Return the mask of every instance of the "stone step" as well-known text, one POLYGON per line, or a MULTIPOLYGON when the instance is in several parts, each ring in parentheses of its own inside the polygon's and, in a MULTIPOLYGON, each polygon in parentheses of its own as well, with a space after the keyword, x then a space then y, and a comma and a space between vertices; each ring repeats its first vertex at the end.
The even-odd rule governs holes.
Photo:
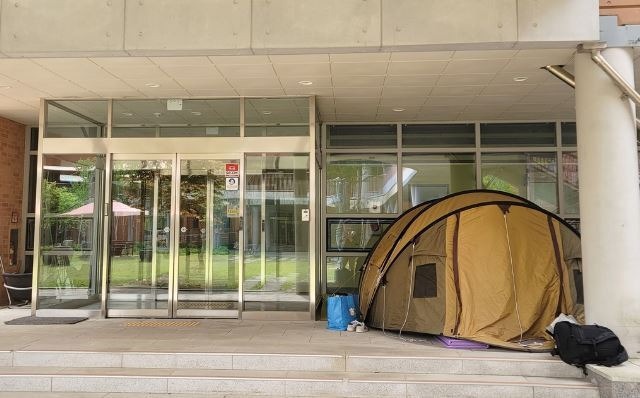
POLYGON ((589 398, 599 398, 598 388, 583 379, 485 375, 441 374, 362 373, 358 372, 316 372, 234 370, 106 368, 4 367, 0 369, 0 391, 55 393, 122 393, 171 394, 200 394, 249 396, 256 395, 299 397, 308 396, 353 397, 409 397, 426 396, 449 397, 517 397, 532 398, 536 397, 589 398))
POLYGON ((0 352, 0 366, 11 367, 25 367, 34 366, 84 368, 179 369, 237 370, 254 370, 336 372, 345 372, 419 374, 460 374, 571 378, 583 378, 582 371, 546 354, 468 351, 452 351, 434 351, 433 355, 394 355, 388 352, 373 355, 333 354, 256 353, 234 352, 228 353, 220 352, 198 353, 176 352, 101 352, 79 351, 8 351, 0 352))

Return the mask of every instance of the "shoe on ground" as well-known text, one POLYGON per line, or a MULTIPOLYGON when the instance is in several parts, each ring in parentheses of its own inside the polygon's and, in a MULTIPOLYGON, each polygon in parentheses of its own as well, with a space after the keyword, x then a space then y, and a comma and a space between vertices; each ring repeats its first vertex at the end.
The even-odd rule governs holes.
POLYGON ((355 329, 356 333, 363 333, 368 331, 368 328, 363 324, 358 324, 355 329))
POLYGON ((348 324, 346 331, 347 330, 349 332, 354 332, 356 329, 356 325, 352 323, 348 324))

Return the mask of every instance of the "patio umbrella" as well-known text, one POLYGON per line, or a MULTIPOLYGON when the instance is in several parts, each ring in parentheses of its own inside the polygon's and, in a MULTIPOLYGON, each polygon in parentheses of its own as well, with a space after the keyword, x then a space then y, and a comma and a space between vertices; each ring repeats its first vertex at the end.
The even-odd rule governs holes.
MULTIPOLYGON (((118 217, 125 216, 134 216, 142 214, 142 210, 129 206, 123 203, 117 201, 112 201, 112 214, 118 217)), ((91 202, 65 213, 61 214, 61 216, 89 216, 94 214, 94 204, 95 203, 91 202)), ((146 210, 145 215, 149 213, 146 210)))

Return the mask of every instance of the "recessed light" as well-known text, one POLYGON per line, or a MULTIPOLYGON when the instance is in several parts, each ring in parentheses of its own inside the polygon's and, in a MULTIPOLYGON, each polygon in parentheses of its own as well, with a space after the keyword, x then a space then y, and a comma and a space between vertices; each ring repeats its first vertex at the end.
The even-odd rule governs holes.
POLYGON ((123 112, 122 115, 125 116, 133 116, 133 113, 129 112, 123 112))
POLYGON ((202 114, 202 113, 197 111, 192 111, 191 114, 197 116, 203 115, 202 114))
POLYGON ((523 76, 517 76, 519 77, 515 77, 512 79, 516 82, 523 82, 529 79, 527 78, 529 77, 523 76))
POLYGON ((0 85, 0 89, 8 89, 12 87, 8 85, 0 85))
POLYGON ((159 117, 163 114, 159 112, 156 112, 152 114, 156 117, 159 117))
POLYGON ((313 84, 313 82, 311 81, 306 80, 302 80, 302 81, 297 82, 302 85, 308 86, 313 84))
POLYGON ((270 111, 263 111, 262 114, 265 115, 270 115, 273 113, 270 111))
POLYGON ((406 110, 403 108, 393 108, 392 110, 395 112, 402 112, 406 110))
POLYGON ((146 83, 145 85, 148 87, 152 88, 156 88, 160 87, 160 84, 156 83, 146 83))

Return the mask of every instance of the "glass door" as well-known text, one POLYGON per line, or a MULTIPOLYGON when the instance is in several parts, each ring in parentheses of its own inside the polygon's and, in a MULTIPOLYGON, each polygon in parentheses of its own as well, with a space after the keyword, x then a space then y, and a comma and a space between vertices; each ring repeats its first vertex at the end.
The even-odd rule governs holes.
POLYGON ((177 234, 175 261, 177 265, 176 280, 177 294, 174 315, 178 317, 231 317, 235 318, 239 316, 239 291, 241 247, 241 194, 239 182, 240 159, 219 159, 213 158, 203 159, 202 155, 179 156, 179 171, 178 218, 179 230, 177 234))
POLYGON ((110 231, 108 273, 107 307, 109 316, 154 316, 165 317, 170 315, 170 304, 172 272, 171 240, 174 190, 173 186, 175 161, 175 155, 154 155, 153 157, 129 155, 124 156, 114 155, 111 167, 111 198, 108 213, 110 217, 110 231))
POLYGON ((243 285, 244 307, 243 317, 248 318, 253 316, 266 318, 270 315, 260 315, 258 311, 275 311, 296 313, 290 315, 304 319, 308 319, 310 304, 310 215, 309 155, 305 154, 248 154, 245 163, 245 232, 243 285))

